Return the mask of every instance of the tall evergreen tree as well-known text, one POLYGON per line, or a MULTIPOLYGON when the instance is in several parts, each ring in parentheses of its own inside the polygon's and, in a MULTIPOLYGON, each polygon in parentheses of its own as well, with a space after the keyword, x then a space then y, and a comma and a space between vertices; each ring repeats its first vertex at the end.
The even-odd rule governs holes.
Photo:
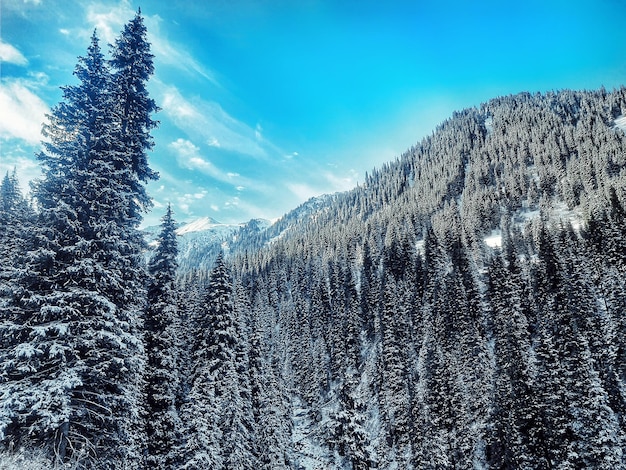
MULTIPOLYGON (((145 298, 140 235, 136 227, 146 206, 136 207, 145 194, 141 181, 145 181, 145 170, 131 164, 138 154, 145 156, 149 139, 130 149, 122 144, 112 77, 94 32, 86 57, 80 57, 75 72, 79 84, 63 88, 63 101, 52 110, 43 134, 49 138, 39 156, 45 176, 33 186, 40 212, 37 230, 33 231, 28 263, 19 280, 20 287, 9 306, 2 334, 12 339, 2 369, 2 427, 4 442, 30 447, 43 446, 59 463, 71 460, 91 468, 118 468, 125 465, 141 465, 143 443, 139 422, 144 357, 139 329, 145 298)), ((153 109, 128 106, 128 113, 143 122, 151 122, 149 116, 153 109)), ((120 71, 117 77, 119 82, 128 71, 120 71)))
POLYGON ((150 96, 147 89, 147 83, 150 77, 154 73, 153 56, 150 51, 150 44, 147 40, 147 30, 139 8, 134 18, 126 24, 112 47, 110 65, 113 73, 112 78, 111 96, 114 104, 115 130, 115 145, 119 158, 115 163, 116 169, 124 173, 129 193, 127 223, 136 227, 141 220, 141 214, 152 205, 143 184, 149 181, 158 179, 158 174, 148 166, 147 152, 153 148, 154 143, 150 132, 158 125, 158 121, 153 120, 151 115, 159 110, 155 102, 150 96))
POLYGON ((15 169, 10 175, 8 171, 0 184, 0 303, 3 298, 10 298, 16 287, 15 282, 18 275, 19 266, 24 262, 23 256, 26 250, 28 235, 32 231, 35 215, 33 210, 21 192, 15 169))
POLYGON ((524 281, 518 270, 514 252, 509 258, 509 266, 505 266, 502 257, 496 256, 489 266, 489 293, 492 312, 492 324, 494 343, 494 391, 492 401, 487 451, 488 463, 494 468, 538 468, 541 460, 533 454, 529 445, 529 437, 535 434, 536 418, 533 413, 536 409, 535 398, 531 391, 530 362, 530 334, 525 312, 528 308, 522 293, 524 281))
POLYGON ((178 250, 176 236, 176 225, 172 216, 171 205, 162 219, 161 231, 157 241, 158 245, 148 265, 149 280, 148 285, 148 303, 145 318, 145 346, 147 358, 146 379, 146 426, 148 442, 148 466, 152 468, 173 468, 177 463, 176 452, 181 441, 182 424, 176 408, 180 385, 179 369, 180 365, 178 350, 179 343, 176 336, 179 327, 178 308, 178 295, 176 283, 177 257, 178 250))
POLYGON ((195 321, 197 336, 194 353, 194 367, 188 404, 183 411, 188 427, 184 468, 189 469, 211 468, 216 469, 253 468, 255 461, 250 441, 249 422, 247 413, 249 397, 247 388, 242 388, 242 379, 239 375, 244 364, 238 365, 237 360, 245 361, 245 355, 241 354, 242 341, 238 334, 237 320, 233 298, 233 279, 221 253, 211 273, 203 310, 195 321))

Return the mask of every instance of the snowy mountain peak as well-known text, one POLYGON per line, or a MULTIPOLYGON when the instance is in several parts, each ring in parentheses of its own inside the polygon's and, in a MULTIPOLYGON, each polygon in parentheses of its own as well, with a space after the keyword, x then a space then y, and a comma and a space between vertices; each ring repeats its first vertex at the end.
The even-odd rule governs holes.
POLYGON ((212 218, 207 216, 200 218, 188 223, 184 224, 176 230, 177 235, 182 235, 193 232, 197 232, 209 230, 217 225, 222 225, 221 223, 212 218))

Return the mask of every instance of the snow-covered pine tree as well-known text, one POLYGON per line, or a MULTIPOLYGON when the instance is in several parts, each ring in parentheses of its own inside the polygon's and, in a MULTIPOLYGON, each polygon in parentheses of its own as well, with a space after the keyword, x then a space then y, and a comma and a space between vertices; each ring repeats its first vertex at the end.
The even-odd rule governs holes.
POLYGON ((486 459, 493 468, 536 468, 539 464, 540 460, 534 456, 529 446, 529 434, 535 434, 532 427, 537 425, 533 415, 535 398, 530 389, 530 335, 525 311, 527 307, 523 294, 523 286, 525 282, 518 269, 516 254, 509 256, 509 265, 505 266, 502 256, 496 255, 489 265, 488 290, 492 312, 491 324, 494 341, 494 369, 493 373, 494 391, 491 404, 489 432, 487 440, 486 459))
POLYGON ((0 184, 0 303, 4 297, 9 299, 15 289, 14 283, 19 265, 24 261, 19 259, 25 253, 27 236, 34 221, 34 212, 21 192, 15 169, 10 175, 8 171, 0 184))
POLYGON ((255 460, 252 454, 252 446, 247 412, 250 398, 248 390, 241 390, 238 360, 245 360, 245 355, 240 354, 241 340, 238 336, 237 320, 233 300, 233 280, 224 260, 224 255, 220 253, 211 272, 204 307, 194 322, 197 337, 195 341, 191 387, 188 402, 183 410, 183 417, 188 425, 183 469, 210 468, 214 469, 253 468, 255 460))
POLYGON ((253 316, 249 358, 250 368, 252 408, 255 424, 255 451, 259 468, 266 470, 288 470, 288 455, 291 451, 291 424, 290 405, 284 379, 280 376, 284 366, 281 362, 278 340, 278 330, 274 313, 267 303, 269 290, 262 281, 255 294, 252 304, 253 316))
MULTIPOLYGON (((126 148, 121 140, 121 124, 112 78, 94 31, 86 57, 80 57, 75 72, 80 84, 63 87, 63 101, 52 110, 43 134, 49 138, 39 156, 44 176, 32 186, 40 213, 37 227, 32 234, 32 247, 18 281, 20 287, 5 310, 2 336, 11 338, 2 367, 3 382, 1 386, 2 412, 0 424, 4 444, 43 448, 58 462, 74 461, 77 465, 92 468, 115 468, 140 465, 144 442, 139 427, 142 373, 144 366, 143 346, 139 337, 140 318, 145 304, 144 272, 141 255, 141 236, 136 228, 147 205, 137 204, 146 196, 142 183, 151 172, 135 164, 149 148, 150 113, 155 109, 130 103, 126 111, 140 124, 132 129, 127 126, 127 135, 146 130, 136 146, 126 148)), ((119 70, 116 81, 131 72, 119 70)), ((140 77, 146 82, 150 69, 140 77)))
POLYGON ((75 72, 81 84, 63 88, 65 101, 54 108, 44 131, 50 140, 39 157, 44 167, 44 179, 36 184, 34 192, 40 207, 40 218, 28 269, 29 274, 19 280, 24 293, 14 298, 14 307, 21 309, 12 313, 4 330, 15 339, 8 349, 2 370, 7 379, 3 386, 3 409, 7 411, 4 433, 6 440, 26 446, 43 445, 52 454, 57 453, 60 460, 65 460, 70 447, 79 452, 93 453, 98 444, 90 424, 98 420, 104 422, 112 414, 109 407, 90 396, 72 397, 84 382, 82 378, 84 359, 79 351, 78 337, 88 322, 83 322, 93 311, 111 306, 106 298, 95 298, 90 302, 86 298, 92 295, 92 290, 83 286, 80 278, 93 279, 96 269, 104 271, 99 263, 95 266, 85 261, 82 253, 92 246, 83 233, 80 210, 86 208, 77 187, 84 182, 86 172, 104 149, 103 143, 109 136, 109 106, 105 92, 108 88, 108 72, 94 32, 87 56, 79 59, 75 72), (92 415, 86 410, 89 431, 75 430, 72 422, 87 409, 88 402, 96 405, 92 415), (94 309, 83 308, 89 302, 94 309))
POLYGON ((143 211, 153 206, 143 183, 158 179, 158 174, 148 166, 147 152, 153 148, 154 143, 150 132, 158 125, 158 121, 152 119, 151 115, 159 110, 155 102, 150 96, 147 89, 147 82, 154 72, 153 57, 150 51, 150 44, 147 40, 147 30, 139 8, 134 18, 126 24, 112 47, 110 65, 113 73, 111 94, 114 105, 115 127, 115 144, 119 159, 115 163, 116 169, 123 172, 127 179, 129 211, 127 215, 127 225, 136 227, 140 223, 143 211))
POLYGON ((182 431, 182 424, 176 407, 180 384, 177 330, 179 326, 178 311, 178 295, 176 283, 177 257, 178 249, 175 229, 176 225, 172 215, 171 206, 168 205, 167 211, 162 220, 161 231, 157 240, 158 244, 148 266, 149 279, 148 286, 148 303, 145 316, 144 335, 147 360, 146 377, 146 427, 148 442, 147 465, 152 468, 173 468, 178 464, 176 452, 180 444, 182 431))

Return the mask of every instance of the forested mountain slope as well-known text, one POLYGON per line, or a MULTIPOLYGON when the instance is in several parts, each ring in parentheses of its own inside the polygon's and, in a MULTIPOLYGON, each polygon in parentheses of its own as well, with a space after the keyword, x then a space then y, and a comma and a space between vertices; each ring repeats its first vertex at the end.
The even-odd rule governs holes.
POLYGON ((626 132, 615 125, 626 112, 624 88, 610 93, 604 90, 588 92, 565 91, 543 95, 526 93, 495 99, 480 106, 456 113, 420 143, 407 151, 401 157, 366 176, 365 184, 349 192, 314 199, 286 216, 266 232, 265 240, 271 239, 297 225, 317 232, 319 228, 365 224, 369 227, 410 224, 418 235, 431 225, 432 216, 442 211, 447 203, 455 202, 466 232, 473 242, 499 225, 502 214, 507 212, 514 216, 524 210, 553 209, 564 206, 585 215, 597 205, 604 205, 609 186, 615 187, 621 200, 624 184, 624 166, 626 159, 623 151, 626 132), (303 208, 308 217, 302 217, 303 208))
POLYGON ((397 160, 370 174, 362 187, 314 201, 315 210, 295 210, 231 258, 237 302, 250 306, 241 310, 248 336, 251 409, 261 424, 253 438, 265 468, 472 468, 624 468, 626 417, 626 351, 625 218, 626 134, 614 124, 626 111, 626 90, 512 95, 457 113, 397 160), (486 246, 484 237, 497 232, 502 250, 486 246), (576 231, 567 220, 576 220, 576 231))

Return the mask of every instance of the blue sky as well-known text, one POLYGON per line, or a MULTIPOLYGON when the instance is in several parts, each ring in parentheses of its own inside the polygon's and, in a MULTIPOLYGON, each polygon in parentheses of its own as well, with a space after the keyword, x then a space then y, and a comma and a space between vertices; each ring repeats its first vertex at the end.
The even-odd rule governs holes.
POLYGON ((76 83, 72 74, 78 55, 84 55, 95 27, 104 45, 113 41, 123 26, 141 6, 154 52, 156 70, 149 91, 162 109, 155 117, 162 123, 154 133, 156 146, 149 159, 162 178, 148 187, 156 206, 144 223, 155 224, 171 201, 178 221, 209 215, 222 222, 242 222, 254 217, 275 218, 315 195, 350 189, 363 180, 366 172, 396 157, 430 133, 454 111, 479 104, 495 96, 526 91, 611 88, 626 84, 626 3, 621 0, 527 0, 523 2, 431 0, 427 1, 219 0, 202 2, 190 0, 145 1, 1 0, 0 175, 16 166, 24 188, 39 171, 34 155, 38 148, 44 114, 61 99, 60 86, 76 83))

